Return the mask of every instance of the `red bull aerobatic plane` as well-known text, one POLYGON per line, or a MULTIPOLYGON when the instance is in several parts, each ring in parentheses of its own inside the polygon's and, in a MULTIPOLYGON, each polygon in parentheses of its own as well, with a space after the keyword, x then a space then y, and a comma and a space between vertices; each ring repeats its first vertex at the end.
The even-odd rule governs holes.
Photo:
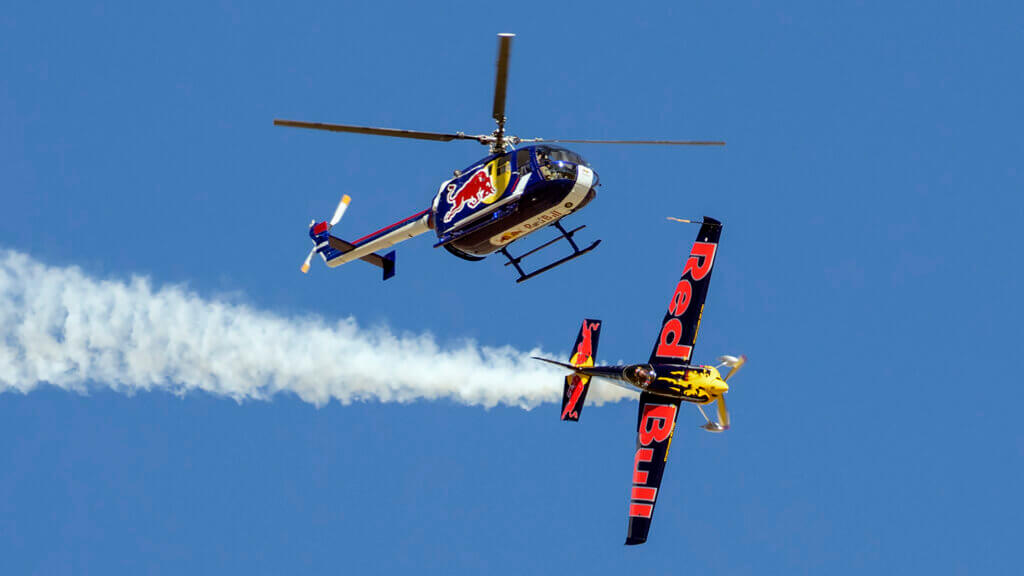
POLYGON ((349 196, 345 194, 331 221, 310 224, 309 233, 314 245, 302 266, 302 272, 308 272, 313 254, 319 254, 330 268, 358 259, 382 268, 385 281, 395 274, 395 252, 379 253, 400 242, 432 230, 437 236, 435 247, 442 247, 458 257, 472 261, 481 260, 491 253, 500 252, 517 271, 519 283, 587 253, 598 245, 600 239, 581 249, 572 238, 584 225, 567 231, 561 224, 562 219, 586 206, 595 196, 599 180, 597 174, 582 156, 564 148, 541 143, 551 142, 572 143, 675 145, 725 145, 717 141, 593 140, 568 139, 550 140, 539 138, 525 139, 505 134, 505 106, 508 68, 512 34, 499 34, 499 39, 493 114, 497 127, 491 134, 440 133, 284 120, 274 120, 275 125, 322 130, 438 141, 472 140, 490 147, 490 155, 455 173, 453 178, 442 182, 430 207, 350 243, 330 234, 331 228, 338 223, 349 202, 349 196), (528 272, 521 265, 523 259, 551 245, 564 238, 572 249, 572 254, 528 272), (507 248, 514 242, 549 225, 558 230, 556 238, 514 257, 507 248))
POLYGON ((578 421, 591 377, 603 378, 630 390, 639 391, 638 438, 634 459, 626 544, 633 545, 646 542, 679 410, 683 401, 696 404, 706 423, 703 428, 711 432, 728 430, 730 421, 724 397, 729 389, 727 381, 746 361, 745 357, 721 356, 717 366, 690 364, 703 312, 722 227, 720 221, 705 217, 664 316, 661 329, 648 362, 644 364, 605 366, 594 365, 601 321, 588 319, 584 321, 568 364, 541 358, 537 359, 573 370, 565 382, 561 420, 578 421), (703 405, 717 402, 718 421, 710 421, 704 412, 703 405), (723 366, 731 368, 724 378, 718 370, 723 366))

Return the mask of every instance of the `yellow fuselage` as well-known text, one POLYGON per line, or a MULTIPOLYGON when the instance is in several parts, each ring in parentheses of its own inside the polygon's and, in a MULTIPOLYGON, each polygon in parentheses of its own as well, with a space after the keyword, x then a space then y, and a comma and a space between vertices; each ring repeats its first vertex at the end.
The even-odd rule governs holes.
POLYGON ((728 390, 728 385, 722 378, 718 370, 712 366, 678 366, 663 365, 654 367, 658 377, 648 386, 647 390, 652 393, 681 398, 686 401, 699 404, 706 404, 712 402, 728 390))

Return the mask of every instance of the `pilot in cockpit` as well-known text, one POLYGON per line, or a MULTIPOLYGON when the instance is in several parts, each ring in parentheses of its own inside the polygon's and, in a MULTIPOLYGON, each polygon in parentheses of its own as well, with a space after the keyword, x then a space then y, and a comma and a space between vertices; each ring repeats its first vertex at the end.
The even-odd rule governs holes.
POLYGON ((553 173, 548 155, 545 151, 538 149, 537 152, 537 161, 542 177, 546 180, 551 180, 553 177, 553 173))

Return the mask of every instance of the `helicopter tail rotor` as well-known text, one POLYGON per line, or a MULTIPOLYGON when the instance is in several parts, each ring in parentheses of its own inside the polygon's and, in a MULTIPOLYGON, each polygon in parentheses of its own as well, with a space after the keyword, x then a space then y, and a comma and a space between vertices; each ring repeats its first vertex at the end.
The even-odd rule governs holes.
POLYGON ((317 249, 315 245, 308 254, 300 268, 300 269, 303 274, 307 274, 309 272, 311 264, 311 260, 317 249))
POLYGON ((314 239, 314 246, 308 254, 300 269, 303 274, 308 273, 313 255, 326 246, 326 243, 318 241, 317 237, 325 234, 337 224, 338 224, 346 211, 351 199, 349 195, 345 194, 339 203, 330 221, 317 224, 315 220, 311 221, 310 226, 310 234, 314 239))

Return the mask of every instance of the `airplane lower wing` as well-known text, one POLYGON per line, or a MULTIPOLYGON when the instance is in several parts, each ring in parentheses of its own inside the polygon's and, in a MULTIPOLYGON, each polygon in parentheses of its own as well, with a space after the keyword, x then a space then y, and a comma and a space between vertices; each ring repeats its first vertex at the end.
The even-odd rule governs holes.
POLYGON ((635 454, 629 510, 629 518, 626 545, 643 544, 647 539, 654 510, 661 484, 681 400, 642 392, 639 401, 637 450, 635 454))

